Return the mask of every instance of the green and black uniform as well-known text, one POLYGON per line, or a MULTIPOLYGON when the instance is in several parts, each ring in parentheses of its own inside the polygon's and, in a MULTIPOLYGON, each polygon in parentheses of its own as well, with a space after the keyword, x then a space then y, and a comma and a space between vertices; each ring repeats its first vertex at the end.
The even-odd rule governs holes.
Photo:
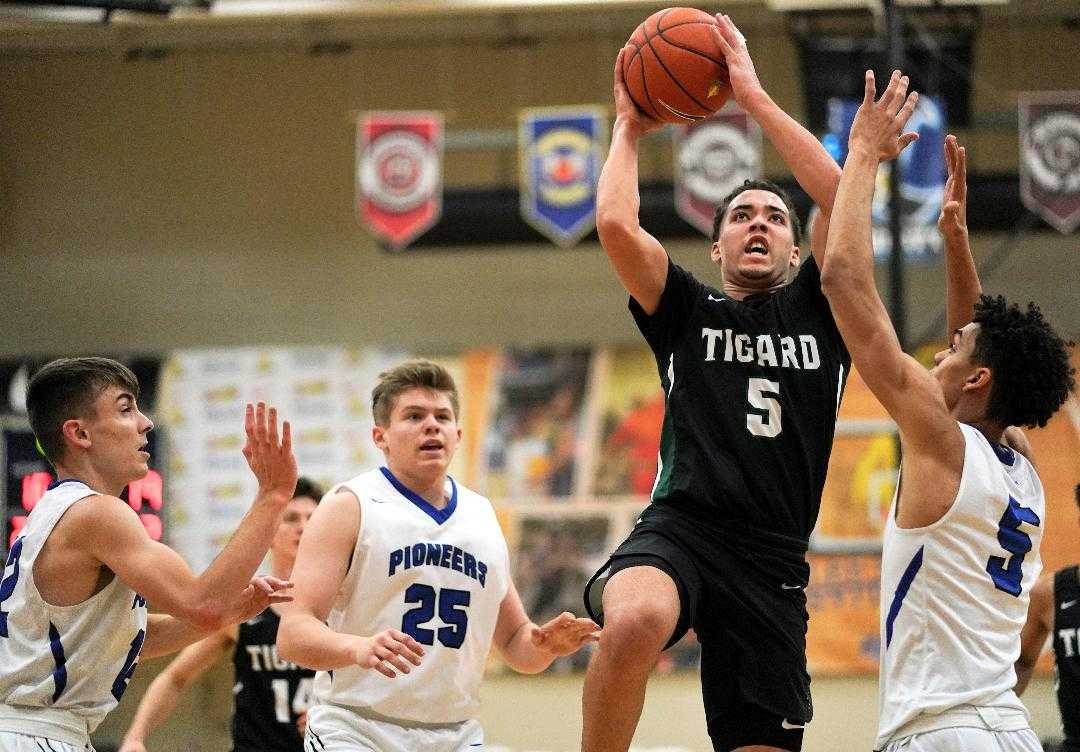
POLYGON ((651 502, 633 531, 589 585, 585 601, 595 619, 602 620, 598 584, 614 571, 641 563, 659 567, 673 576, 682 597, 682 614, 671 645, 693 626, 702 645, 702 684, 709 730, 717 750, 745 744, 766 744, 799 749, 802 726, 813 716, 805 654, 806 612, 804 591, 810 571, 804 557, 818 514, 841 396, 851 363, 821 288, 819 269, 811 257, 803 265, 792 282, 774 293, 754 294, 739 302, 705 285, 671 261, 658 309, 650 316, 631 298, 630 310, 656 358, 666 402, 657 479, 651 502), (774 719, 778 736, 759 729, 774 719), (762 723, 746 722, 758 713, 762 723))
POLYGON ((276 645, 280 618, 270 607, 252 619, 240 624, 233 659, 235 672, 234 711, 232 726, 233 752, 302 752, 304 743, 297 726, 298 716, 307 710, 311 703, 312 685, 315 672, 279 658, 276 645))
POLYGON ((1065 738, 1060 748, 1063 752, 1080 752, 1080 569, 1075 565, 1056 571, 1054 579, 1054 608, 1053 647, 1055 656, 1056 690, 1065 738))

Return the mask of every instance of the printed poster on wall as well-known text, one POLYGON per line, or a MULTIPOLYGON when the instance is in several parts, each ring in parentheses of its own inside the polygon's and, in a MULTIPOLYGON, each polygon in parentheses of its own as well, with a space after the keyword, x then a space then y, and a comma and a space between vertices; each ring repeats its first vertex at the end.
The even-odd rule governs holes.
POLYGON ((392 351, 327 347, 251 348, 178 351, 168 359, 162 379, 158 416, 170 429, 168 466, 172 504, 168 506, 170 542, 198 572, 205 568, 225 544, 256 495, 257 484, 242 455, 244 441, 243 414, 245 403, 261 400, 278 407, 280 418, 290 420, 299 472, 326 488, 382 463, 383 457, 371 441, 370 392, 378 373, 403 359, 392 351))
MULTIPOLYGON (((904 213, 903 230, 904 257, 909 260, 926 260, 939 257, 942 252, 942 239, 937 228, 947 172, 943 152, 947 125, 943 104, 936 97, 922 96, 905 130, 919 133, 919 139, 903 151, 898 159, 902 178, 899 191, 904 213)), ((873 241, 875 256, 879 260, 888 257, 891 246, 889 223, 889 174, 892 163, 886 162, 879 167, 873 203, 873 241)), ((828 103, 829 132, 825 140, 841 165, 847 155, 847 144, 852 122, 861 100, 833 98, 828 103)))

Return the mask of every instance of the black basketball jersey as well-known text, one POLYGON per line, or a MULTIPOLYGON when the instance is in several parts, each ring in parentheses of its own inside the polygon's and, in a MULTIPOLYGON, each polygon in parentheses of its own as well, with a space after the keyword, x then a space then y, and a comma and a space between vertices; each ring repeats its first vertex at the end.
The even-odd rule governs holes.
POLYGON ((278 658, 276 643, 280 617, 269 607, 253 619, 239 625, 239 636, 233 658, 236 683, 234 688, 233 745, 234 752, 301 752, 303 745, 296 723, 299 715, 307 710, 311 702, 312 684, 315 672, 278 658))
POLYGON ((1056 571, 1054 578, 1054 602, 1053 647, 1055 655, 1057 679, 1057 695, 1065 738, 1062 749, 1068 752, 1080 752, 1080 569, 1076 565, 1056 571))
POLYGON ((820 286, 820 274, 813 257, 804 262, 795 279, 777 292, 752 295, 739 302, 700 282, 670 260, 665 287, 656 312, 649 317, 633 298, 629 305, 637 324, 655 354, 666 399, 659 466, 653 502, 680 509, 705 522, 731 522, 806 541, 815 525, 832 445, 838 408, 851 362, 820 286))

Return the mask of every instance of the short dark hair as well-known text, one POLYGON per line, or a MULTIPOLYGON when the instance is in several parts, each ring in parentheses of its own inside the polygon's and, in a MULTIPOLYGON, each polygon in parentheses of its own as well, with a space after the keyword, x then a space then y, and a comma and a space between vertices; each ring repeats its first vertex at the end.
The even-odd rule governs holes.
POLYGON ((295 489, 292 498, 306 497, 313 499, 317 504, 324 494, 323 488, 307 477, 301 476, 298 477, 295 489))
POLYGON ((372 393, 372 408, 374 423, 384 427, 388 425, 395 400, 402 393, 413 388, 421 388, 448 394, 456 418, 459 412, 459 404, 456 386, 451 375, 443 366, 428 360, 413 360, 402 363, 380 374, 376 385, 372 393))
POLYGON ((1015 304, 1009 304, 1003 296, 991 297, 983 294, 975 307, 974 322, 979 325, 972 357, 975 362, 990 368, 993 378, 987 417, 1002 426, 1043 427, 1066 400, 1075 386, 1074 369, 1071 365, 1069 349, 1072 345, 1061 338, 1051 327, 1036 304, 1029 302, 1025 311, 1015 304))
POLYGON ((67 420, 88 416, 94 409, 94 402, 109 386, 117 386, 129 392, 135 397, 139 397, 139 386, 137 378, 131 370, 117 361, 102 357, 81 357, 52 360, 36 372, 27 384, 26 405, 32 429, 46 457, 54 464, 63 457, 65 448, 62 426, 67 420))
POLYGON ((712 234, 711 238, 714 243, 719 239, 720 231, 726 213, 732 201, 741 193, 748 190, 764 190, 775 194, 781 199, 788 212, 791 226, 794 245, 800 245, 802 241, 802 225, 790 197, 784 189, 771 181, 759 179, 747 179, 725 196, 715 210, 712 234))

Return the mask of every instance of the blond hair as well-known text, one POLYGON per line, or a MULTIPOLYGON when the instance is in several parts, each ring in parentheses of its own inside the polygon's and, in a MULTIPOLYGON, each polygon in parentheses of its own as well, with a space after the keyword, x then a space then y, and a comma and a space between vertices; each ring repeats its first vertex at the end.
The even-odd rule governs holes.
POLYGON ((421 388, 436 392, 447 393, 456 418, 459 411, 459 402, 456 386, 451 375, 443 366, 428 360, 412 360, 400 364, 380 374, 377 383, 372 392, 372 412, 375 424, 384 427, 388 425, 395 401, 400 394, 414 388, 421 388))

